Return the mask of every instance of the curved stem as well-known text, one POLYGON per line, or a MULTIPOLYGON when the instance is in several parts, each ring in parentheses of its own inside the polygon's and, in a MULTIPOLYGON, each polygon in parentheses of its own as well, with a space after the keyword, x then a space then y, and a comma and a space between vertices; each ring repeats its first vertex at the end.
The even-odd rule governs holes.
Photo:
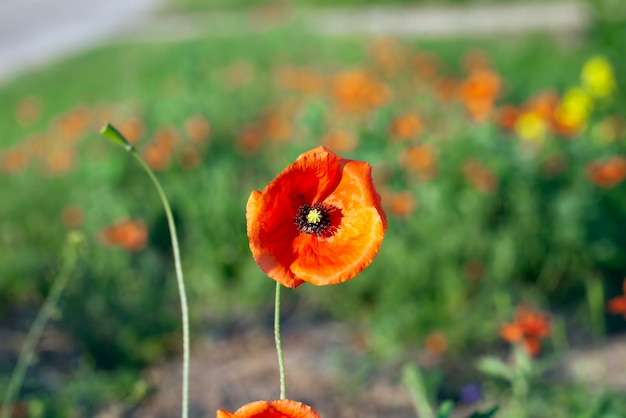
POLYGON ((132 154, 142 166, 153 182, 157 190, 163 204, 167 219, 171 237, 177 282, 181 305, 182 322, 183 332, 183 371, 182 394, 182 417, 187 418, 188 414, 189 358, 190 346, 188 306, 180 256, 179 244, 178 242, 176 228, 170 206, 166 196, 161 186, 153 172, 147 164, 135 150, 131 150, 132 154))
POLYGON ((167 218, 170 234, 172 244, 176 275, 181 307, 183 335, 183 366, 182 389, 182 418, 188 418, 189 371, 190 344, 189 327, 189 321, 188 306, 180 256, 179 246, 176 229, 170 205, 166 196, 159 182, 154 173, 147 164, 136 151, 133 145, 127 141, 121 133, 110 124, 105 124, 100 132, 108 138, 124 146, 126 150, 132 153, 135 158, 146 172, 152 181, 161 199, 167 218))
POLYGON ((77 246, 82 240, 82 235, 76 232, 69 233, 63 256, 63 263, 59 273, 44 303, 38 313, 30 329, 25 343, 20 354, 16 365, 9 382, 0 413, 0 418, 8 418, 12 415, 11 410, 15 397, 22 385, 25 374, 33 359, 33 355, 36 344, 40 337, 44 328, 53 312, 64 289, 75 267, 77 259, 77 246))
POLYGON ((275 306, 274 331, 279 366, 280 380, 280 399, 282 400, 286 399, 285 369, 284 362, 283 354, 280 336, 280 296, 281 284, 276 281, 275 306))

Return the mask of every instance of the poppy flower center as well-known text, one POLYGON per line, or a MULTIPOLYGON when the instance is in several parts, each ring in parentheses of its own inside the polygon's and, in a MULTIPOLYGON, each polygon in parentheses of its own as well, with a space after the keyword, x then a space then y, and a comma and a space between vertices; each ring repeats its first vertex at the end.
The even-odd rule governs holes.
POLYGON ((294 218, 294 222, 299 232, 319 236, 323 236, 332 233, 332 226, 330 214, 330 208, 318 202, 317 202, 312 205, 305 204, 299 207, 297 215, 294 218))

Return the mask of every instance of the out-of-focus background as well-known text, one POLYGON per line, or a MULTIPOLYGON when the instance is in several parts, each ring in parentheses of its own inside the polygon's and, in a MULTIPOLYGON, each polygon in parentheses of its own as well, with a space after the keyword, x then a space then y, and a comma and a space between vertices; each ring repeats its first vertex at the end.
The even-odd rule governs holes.
POLYGON ((626 299, 623 284, 626 273, 626 7, 623 1, 341 0, 251 1, 183 0, 156 1, 0 0, 0 336, 0 394, 4 393, 28 330, 63 265, 63 244, 69 231, 80 230, 85 238, 77 266, 42 337, 12 413, 14 417, 174 417, 179 413, 181 348, 180 310, 167 226, 159 198, 132 157, 97 133, 106 120, 115 125, 133 142, 164 184, 178 223, 192 319, 191 417, 213 417, 217 408, 234 409, 247 402, 278 397, 278 377, 272 334, 274 282, 263 275, 250 255, 245 230, 245 204, 252 189, 260 189, 301 153, 322 143, 344 157, 370 161, 390 224, 379 256, 360 276, 344 284, 322 288, 306 285, 283 293, 283 340, 287 363, 288 397, 309 403, 324 417, 415 417, 406 370, 418 366, 431 404, 453 399, 459 416, 500 403, 502 417, 626 417, 626 299), (513 346, 528 354, 514 357, 513 346))

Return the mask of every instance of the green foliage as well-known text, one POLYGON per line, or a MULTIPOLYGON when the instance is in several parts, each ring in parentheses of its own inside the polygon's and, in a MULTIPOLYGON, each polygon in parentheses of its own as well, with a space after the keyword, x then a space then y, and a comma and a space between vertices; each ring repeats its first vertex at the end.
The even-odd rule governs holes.
MULTIPOLYGON (((424 0, 297 0, 290 2, 278 0, 264 0, 260 1, 244 0, 173 0, 170 8, 177 11, 230 10, 246 10, 250 9, 259 11, 277 9, 291 5, 298 7, 351 7, 384 6, 413 5, 423 5, 427 6, 438 5, 448 5, 452 4, 467 5, 490 3, 510 3, 514 0, 424 0)), ((540 0, 529 0, 535 2, 540 0)))

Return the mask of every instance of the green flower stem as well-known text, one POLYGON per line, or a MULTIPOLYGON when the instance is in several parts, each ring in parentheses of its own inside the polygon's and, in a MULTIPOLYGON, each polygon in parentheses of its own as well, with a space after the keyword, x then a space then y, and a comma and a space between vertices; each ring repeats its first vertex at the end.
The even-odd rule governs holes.
POLYGON ((422 373, 418 366, 413 364, 406 364, 402 371, 402 381, 409 392, 410 397, 418 416, 424 418, 434 418, 435 416, 434 410, 429 400, 426 387, 422 373))
POLYGON ((135 158, 146 172, 152 181, 161 199, 167 218, 170 234, 172 244, 176 275, 181 306, 183 337, 183 368, 182 391, 182 418, 188 418, 189 373, 190 342, 189 331, 189 321, 188 306, 184 281, 180 258, 179 246, 176 229, 171 209, 166 196, 159 182, 153 172, 147 164, 136 151, 133 145, 125 139, 123 135, 111 125, 107 123, 100 131, 103 135, 115 142, 124 146, 126 150, 132 153, 135 158))
POLYGON ((605 298, 603 286, 601 280, 593 278, 585 281, 587 300, 591 320, 593 337, 595 338, 596 342, 603 340, 606 326, 604 316, 605 302, 605 298))
POLYGON ((67 238, 62 258, 63 259, 62 266, 43 305, 40 309, 30 329, 25 343, 21 351, 16 365, 9 382, 4 398, 0 412, 0 418, 9 418, 12 414, 12 408, 15 397, 18 393, 22 385, 26 371, 33 360, 35 347, 42 333, 44 328, 55 309, 59 299, 76 265, 77 259, 77 248, 83 239, 81 234, 77 232, 71 232, 67 238))
POLYGON ((275 311, 274 328, 275 340, 279 365, 280 381, 280 399, 285 401, 286 397, 285 370, 283 353, 281 344, 280 333, 280 296, 281 284, 278 282, 276 282, 275 305, 275 311))

